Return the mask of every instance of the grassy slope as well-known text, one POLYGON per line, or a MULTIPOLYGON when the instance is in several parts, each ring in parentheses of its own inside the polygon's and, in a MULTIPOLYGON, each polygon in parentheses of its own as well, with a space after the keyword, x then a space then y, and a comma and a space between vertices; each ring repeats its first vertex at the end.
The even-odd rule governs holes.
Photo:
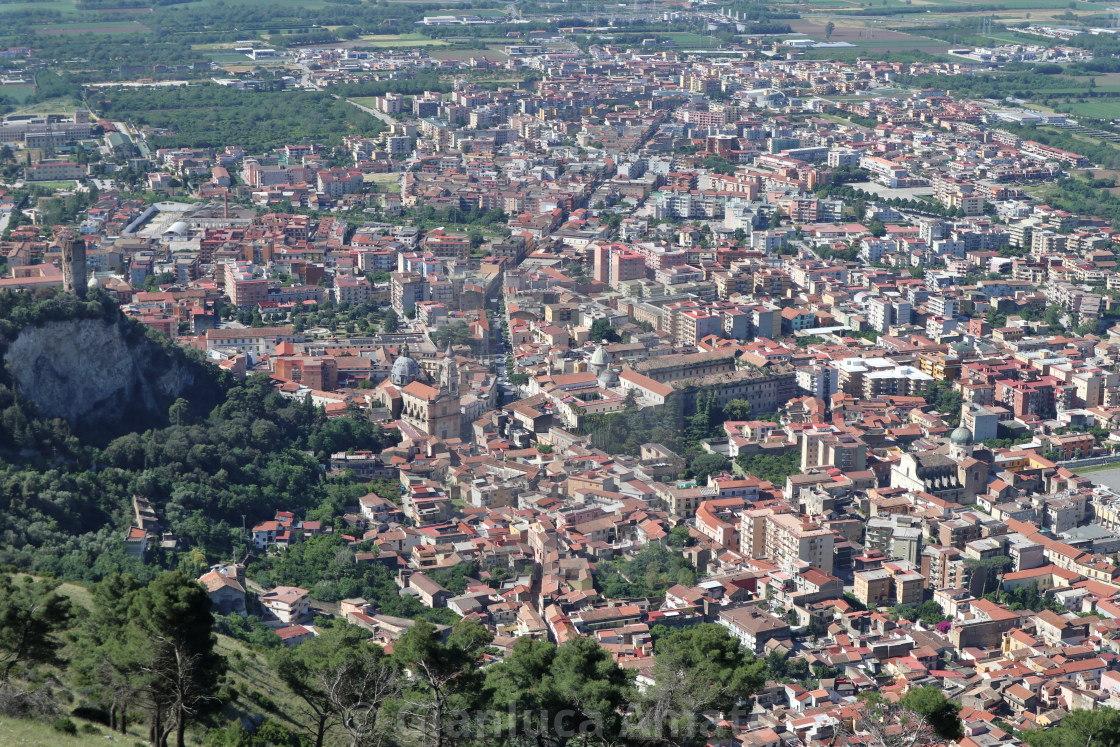
MULTIPOLYGON (((0 744, 10 747, 21 745, 40 747, 77 747, 105 741, 105 737, 110 731, 103 727, 97 727, 101 736, 90 734, 80 734, 76 736, 68 736, 55 731, 49 724, 36 721, 0 717, 0 744)), ((116 741, 131 744, 134 740, 115 733, 116 741)), ((80 726, 87 723, 79 719, 71 719, 80 726)), ((138 740, 139 735, 135 735, 138 740)))
MULTIPOLYGON (((217 639, 217 649, 226 659, 229 665, 229 675, 236 698, 223 709, 221 721, 227 725, 245 716, 258 716, 280 721, 290 729, 299 729, 299 725, 290 719, 297 713, 300 701, 288 688, 275 681, 267 662, 267 654, 250 648, 238 640, 219 635, 217 639)), ((69 716, 80 729, 86 725, 100 730, 101 737, 91 734, 80 734, 75 738, 57 732, 46 722, 0 717, 0 745, 42 745, 46 747, 74 745, 88 745, 111 735, 115 741, 127 744, 146 741, 146 730, 141 714, 133 714, 132 719, 140 719, 132 724, 128 737, 111 731, 105 726, 69 716)), ((87 588, 79 584, 63 583, 57 591, 88 611, 93 608, 92 596, 87 588)), ((201 734, 188 734, 188 744, 202 745, 201 734)), ((64 705, 64 709, 82 705, 81 697, 75 694, 71 703, 64 705)))

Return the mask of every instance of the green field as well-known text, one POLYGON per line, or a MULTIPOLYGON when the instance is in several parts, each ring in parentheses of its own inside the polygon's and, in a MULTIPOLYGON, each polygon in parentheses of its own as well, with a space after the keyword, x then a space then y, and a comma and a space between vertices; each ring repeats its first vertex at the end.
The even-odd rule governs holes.
POLYGON ((354 97, 347 99, 350 101, 364 107, 375 109, 376 107, 376 101, 377 97, 369 96, 363 97, 354 97))
POLYGON ((480 58, 484 57, 493 60, 504 60, 509 57, 496 45, 492 45, 484 49, 442 48, 431 48, 429 51, 429 56, 434 59, 455 60, 467 60, 471 58, 480 58))
POLYGON ((1068 107, 1073 115, 1103 119, 1113 119, 1120 118, 1120 98, 1107 101, 1091 101, 1077 102, 1063 106, 1063 108, 1068 107))
POLYGON ((388 35, 364 35, 359 37, 363 42, 368 42, 370 47, 377 49, 416 48, 450 46, 449 42, 435 39, 416 33, 388 35))
POLYGON ((947 47, 947 43, 940 40, 915 37, 907 40, 892 39, 884 40, 864 40, 848 41, 853 47, 861 49, 873 49, 890 48, 895 49, 904 46, 917 50, 926 47, 932 47, 943 48, 947 47))
POLYGON ((376 184, 381 192, 400 193, 400 188, 399 180, 400 174, 396 172, 368 174, 363 178, 365 182, 376 184))
POLYGON ((425 12, 426 15, 473 15, 481 17, 504 17, 508 15, 504 10, 494 9, 472 9, 469 5, 465 5, 458 8, 446 8, 425 12))
POLYGON ((67 191, 75 189, 78 184, 74 181, 34 181, 27 184, 42 188, 50 189, 54 191, 67 191))
POLYGON ((73 16, 77 14, 76 0, 29 0, 22 2, 16 2, 0 4, 0 13, 34 10, 47 10, 59 12, 64 16, 73 16))
MULTIPOLYGON (((839 11, 869 7, 890 9, 907 8, 915 9, 914 16, 918 15, 917 8, 939 12, 951 11, 960 12, 980 12, 973 9, 976 4, 968 0, 921 0, 909 4, 902 0, 872 0, 870 7, 860 0, 795 0, 791 2, 780 2, 779 5, 807 5, 819 9, 831 8, 839 11)), ((1053 0, 995 0, 991 4, 980 3, 987 8, 996 7, 995 11, 987 9, 983 12, 993 12, 1019 10, 1070 10, 1069 1, 1053 0)), ((1082 0, 1073 0, 1075 5, 1074 10, 1093 11, 1102 11, 1102 5, 1082 0)), ((905 18, 908 14, 899 18, 905 18)))
POLYGON ((90 33, 98 34, 135 33, 143 33, 151 30, 147 27, 135 21, 124 21, 120 22, 98 22, 37 25, 34 32, 39 35, 76 35, 90 33))
POLYGON ((0 95, 20 105, 35 94, 35 86, 4 86, 0 88, 0 95))
POLYGON ((220 64, 246 64, 254 62, 244 54, 230 51, 222 51, 220 52, 213 52, 208 55, 211 61, 220 64))
MULTIPOLYGON (((645 38, 656 39, 658 43, 647 45, 651 47, 660 46, 661 41, 672 40, 677 47, 688 48, 718 48, 722 44, 721 40, 707 36, 689 32, 632 32, 639 33, 645 38)), ((582 34, 576 35, 596 41, 600 40, 609 41, 616 35, 610 33, 594 34, 582 34)), ((504 43, 520 43, 515 40, 508 40, 504 43)), ((623 30, 618 33, 631 33, 623 30)))
MULTIPOLYGON (((272 7, 319 9, 330 5, 326 0, 237 0, 237 6, 250 6, 254 5, 272 7)), ((191 9, 201 7, 217 5, 229 5, 228 0, 201 0, 192 3, 186 8, 191 9)), ((166 6, 173 8, 177 6, 166 6)))

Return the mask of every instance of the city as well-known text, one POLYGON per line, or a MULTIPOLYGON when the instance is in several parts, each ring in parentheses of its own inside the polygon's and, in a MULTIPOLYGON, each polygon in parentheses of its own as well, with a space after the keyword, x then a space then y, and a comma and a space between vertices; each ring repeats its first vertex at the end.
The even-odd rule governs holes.
POLYGON ((70 745, 98 739, 155 745, 578 745, 1108 747, 1120 740, 1120 140, 1120 21, 1103 3, 1020 0, 985 8, 950 0, 800 3, 431 3, 46 0, 0 4, 10 28, 0 45, 0 516, 0 743, 70 745))

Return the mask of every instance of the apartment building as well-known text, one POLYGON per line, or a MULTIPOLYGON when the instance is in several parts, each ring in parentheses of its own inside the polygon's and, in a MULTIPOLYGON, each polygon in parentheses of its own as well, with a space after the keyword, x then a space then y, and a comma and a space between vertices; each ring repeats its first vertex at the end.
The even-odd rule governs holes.
POLYGON ((834 555, 834 536, 831 531, 814 524, 805 524, 794 514, 777 514, 766 517, 765 542, 765 555, 777 563, 785 564, 797 561, 807 562, 827 573, 832 574, 834 555))

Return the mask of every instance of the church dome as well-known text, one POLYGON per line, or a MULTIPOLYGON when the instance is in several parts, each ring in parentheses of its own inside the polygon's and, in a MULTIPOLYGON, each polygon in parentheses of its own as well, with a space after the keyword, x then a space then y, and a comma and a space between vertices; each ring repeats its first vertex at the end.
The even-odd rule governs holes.
POLYGON ((390 380, 392 384, 399 387, 403 387, 414 381, 419 377, 420 371, 419 364, 412 358, 405 354, 397 358, 391 369, 390 376, 390 380))
POLYGON ((950 435, 950 443, 954 445, 963 446, 972 445, 973 441, 972 433, 963 425, 959 425, 950 435))
POLYGON ((608 354, 604 347, 600 344, 596 349, 592 355, 589 362, 592 367, 605 367, 609 365, 610 359, 608 354))
POLYGON ((597 380, 598 384, 604 388, 614 388, 620 385, 619 375, 614 369, 607 367, 598 375, 597 380))
POLYGON ((88 281, 87 285, 88 289, 94 290, 95 289, 99 289, 103 287, 103 283, 101 279, 93 275, 88 281))

